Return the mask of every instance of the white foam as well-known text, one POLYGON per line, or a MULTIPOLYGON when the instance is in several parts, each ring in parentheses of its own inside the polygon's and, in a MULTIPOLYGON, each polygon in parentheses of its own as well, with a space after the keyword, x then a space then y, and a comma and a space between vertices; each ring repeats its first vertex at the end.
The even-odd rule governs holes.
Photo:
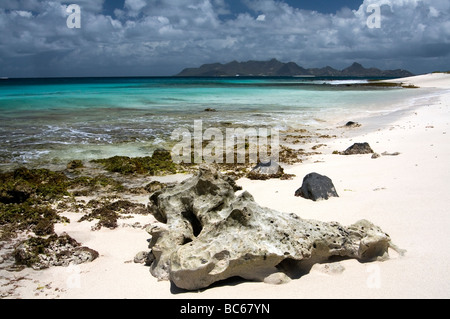
POLYGON ((338 85, 346 85, 363 84, 368 83, 368 80, 359 80, 354 79, 350 80, 337 80, 321 81, 317 81, 315 82, 321 84, 338 85))

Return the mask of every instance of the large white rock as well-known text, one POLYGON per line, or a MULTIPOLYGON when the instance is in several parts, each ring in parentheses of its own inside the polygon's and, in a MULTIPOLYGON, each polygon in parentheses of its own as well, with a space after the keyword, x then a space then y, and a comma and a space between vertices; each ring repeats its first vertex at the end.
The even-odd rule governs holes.
POLYGON ((366 220, 360 221, 348 227, 344 227, 335 222, 329 223, 302 219, 294 214, 282 213, 259 206, 247 191, 236 197, 234 181, 223 176, 210 167, 201 167, 199 173, 178 186, 153 194, 149 205, 155 216, 161 223, 153 226, 149 229, 152 239, 150 244, 151 252, 155 259, 151 266, 151 274, 162 280, 170 280, 179 288, 190 290, 205 288, 218 281, 236 276, 246 279, 270 282, 276 273, 284 272, 291 277, 308 270, 314 263, 326 261, 333 256, 348 257, 368 261, 387 254, 388 248, 392 247, 390 237, 379 228, 366 220))

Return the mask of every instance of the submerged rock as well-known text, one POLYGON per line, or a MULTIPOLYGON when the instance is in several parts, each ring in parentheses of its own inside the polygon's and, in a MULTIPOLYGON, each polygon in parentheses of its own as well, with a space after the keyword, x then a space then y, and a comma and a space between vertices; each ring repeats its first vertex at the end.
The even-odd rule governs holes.
POLYGON ((378 227, 367 221, 362 220, 346 228, 335 222, 328 223, 302 219, 295 214, 281 213, 271 209, 259 206, 247 191, 238 196, 235 195, 236 186, 233 180, 223 176, 212 168, 201 166, 197 175, 172 188, 157 192, 151 196, 149 208, 160 223, 153 225, 147 230, 152 236, 148 258, 152 260, 151 274, 161 280, 170 280, 179 288, 190 290, 205 288, 215 282, 236 276, 246 279, 276 283, 288 282, 287 276, 293 278, 315 263, 327 260, 333 256, 347 257, 368 261, 387 254, 388 248, 392 247, 390 237, 378 227))
POLYGON ((302 186, 295 192, 295 196, 301 197, 315 201, 322 200, 326 200, 330 197, 339 197, 333 184, 331 179, 329 177, 321 175, 317 173, 310 173, 304 177, 302 186))

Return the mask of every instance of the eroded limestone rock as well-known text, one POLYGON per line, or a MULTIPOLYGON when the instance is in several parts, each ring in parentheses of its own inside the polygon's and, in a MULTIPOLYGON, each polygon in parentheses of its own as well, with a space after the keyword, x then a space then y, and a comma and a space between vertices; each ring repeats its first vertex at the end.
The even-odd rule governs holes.
POLYGON ((223 176, 211 168, 201 167, 199 173, 176 187, 155 193, 151 196, 150 209, 161 223, 151 226, 148 230, 152 237, 150 244, 151 254, 154 258, 151 268, 151 274, 162 280, 170 280, 179 288, 190 290, 205 288, 218 281, 236 276, 250 280, 273 282, 287 282, 279 273, 283 272, 291 278, 295 277, 295 269, 311 267, 314 263, 326 261, 333 256, 348 257, 368 261, 387 254, 388 248, 392 247, 390 236, 365 219, 346 228, 335 222, 328 223, 302 219, 295 214, 281 213, 271 209, 259 206, 247 191, 236 197, 234 181, 223 176))

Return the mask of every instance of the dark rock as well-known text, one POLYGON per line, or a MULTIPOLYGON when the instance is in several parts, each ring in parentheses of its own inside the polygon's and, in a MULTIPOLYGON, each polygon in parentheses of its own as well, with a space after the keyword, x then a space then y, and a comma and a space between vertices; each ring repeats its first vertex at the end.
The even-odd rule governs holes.
POLYGON ((331 179, 326 176, 321 175, 316 173, 312 173, 304 176, 302 187, 295 192, 295 196, 301 197, 315 201, 324 199, 326 200, 330 197, 339 197, 336 191, 331 179))
POLYGON ((22 203, 28 200, 32 196, 35 191, 30 185, 24 182, 19 181, 14 185, 10 187, 5 190, 0 190, 0 203, 10 204, 17 203, 22 203))
POLYGON ((346 123, 345 126, 345 127, 350 128, 354 128, 359 127, 362 125, 356 122, 350 121, 346 123))
POLYGON ((247 174, 247 178, 254 180, 265 180, 273 178, 279 178, 283 176, 284 172, 283 168, 277 163, 271 160, 272 161, 270 161, 266 163, 260 163, 256 166, 253 168, 251 172, 247 174))
POLYGON ((148 252, 147 256, 146 254, 146 260, 145 258, 144 264, 147 266, 151 266, 154 261, 155 261, 155 257, 152 252, 148 252))
POLYGON ((217 110, 213 108, 207 108, 203 111, 208 112, 217 112, 217 110))
POLYGON ((370 154, 375 153, 367 142, 364 143, 356 143, 351 146, 343 152, 340 154, 345 155, 366 154, 370 154))

